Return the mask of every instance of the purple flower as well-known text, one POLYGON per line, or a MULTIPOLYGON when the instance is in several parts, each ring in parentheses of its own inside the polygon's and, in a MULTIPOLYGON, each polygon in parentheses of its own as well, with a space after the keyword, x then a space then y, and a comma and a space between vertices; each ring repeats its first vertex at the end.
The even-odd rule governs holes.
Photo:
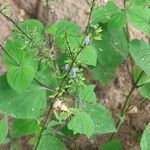
POLYGON ((72 77, 75 78, 76 78, 77 69, 73 67, 71 70, 72 77))
POLYGON ((65 71, 68 71, 70 67, 69 68, 69 64, 66 64, 64 68, 65 71))
POLYGON ((84 39, 84 44, 87 45, 89 44, 90 40, 88 36, 87 35, 84 39))

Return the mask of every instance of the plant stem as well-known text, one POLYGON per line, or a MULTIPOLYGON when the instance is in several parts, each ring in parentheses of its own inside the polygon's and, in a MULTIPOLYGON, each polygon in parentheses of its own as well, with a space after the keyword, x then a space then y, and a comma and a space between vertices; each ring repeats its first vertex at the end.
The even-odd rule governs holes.
POLYGON ((88 35, 90 22, 91 21, 92 13, 95 5, 95 1, 97 0, 92 0, 92 2, 91 6, 88 20, 87 25, 85 29, 85 35, 88 35))
POLYGON ((73 55, 68 41, 67 34, 65 31, 65 36, 67 48, 69 52, 72 59, 73 59, 73 55))
MULTIPOLYGON (((34 150, 37 150, 39 143, 41 139, 42 135, 46 128, 48 123, 50 122, 50 119, 52 114, 51 114, 53 109, 53 105, 57 99, 59 95, 59 94, 61 91, 65 82, 65 81, 69 74, 71 70, 71 69, 73 66, 77 58, 85 46, 83 43, 83 40, 80 47, 80 48, 76 55, 72 61, 71 66, 70 64, 70 68, 66 74, 63 78, 58 90, 57 89, 57 94, 55 96, 52 100, 52 104, 49 106, 48 111, 45 118, 40 134, 37 142, 34 148, 34 150)), ((86 27, 85 34, 86 35, 88 34, 88 30, 90 23, 90 21, 93 9, 95 4, 95 0, 92 0, 92 5, 90 11, 88 22, 86 27)))
POLYGON ((49 123, 49 118, 51 118, 50 115, 51 117, 51 113, 53 109, 52 110, 53 105, 57 99, 59 95, 60 91, 61 93, 61 89, 62 89, 66 79, 68 76, 71 70, 71 69, 73 66, 78 56, 83 49, 84 47, 84 45, 82 45, 80 49, 74 58, 70 66, 70 68, 62 80, 62 81, 58 90, 57 89, 57 94, 55 96, 52 100, 52 104, 49 106, 48 111, 46 115, 45 120, 42 127, 38 140, 35 146, 34 150, 36 150, 38 146, 43 133, 44 132, 46 128, 48 123, 49 123))
MULTIPOLYGON (((135 82, 132 86, 125 100, 124 104, 122 108, 121 114, 121 118, 124 118, 126 114, 126 111, 127 113, 129 106, 130 101, 131 103, 132 98, 131 97, 136 88, 138 83, 142 77, 144 73, 144 71, 142 71, 139 76, 135 82)), ((123 123, 121 119, 120 118, 116 125, 116 129, 119 130, 120 127, 122 123, 123 123)), ((117 133, 116 131, 115 134, 114 132, 110 138, 110 141, 114 138, 117 133)))

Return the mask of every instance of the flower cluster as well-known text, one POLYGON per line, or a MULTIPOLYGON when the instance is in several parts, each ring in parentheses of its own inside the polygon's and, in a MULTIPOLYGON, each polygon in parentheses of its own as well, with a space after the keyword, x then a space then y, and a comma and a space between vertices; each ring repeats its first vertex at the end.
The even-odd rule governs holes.
MULTIPOLYGON (((74 66, 71 70, 71 74, 73 79, 75 79, 77 74, 77 70, 74 66)), ((65 72, 69 71, 70 67, 69 64, 66 64, 64 68, 64 71, 67 71, 65 72)))

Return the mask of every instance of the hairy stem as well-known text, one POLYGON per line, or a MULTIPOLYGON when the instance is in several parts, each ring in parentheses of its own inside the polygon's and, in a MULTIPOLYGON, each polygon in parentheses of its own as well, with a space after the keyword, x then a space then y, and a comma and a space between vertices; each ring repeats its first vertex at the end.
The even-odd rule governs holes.
MULTIPOLYGON (((46 128, 48 123, 50 122, 51 117, 53 109, 53 105, 57 99, 59 95, 59 94, 61 91, 64 85, 65 81, 69 74, 71 70, 71 69, 73 66, 77 58, 85 46, 83 43, 83 40, 82 42, 79 50, 72 61, 71 66, 70 64, 70 68, 66 74, 63 78, 58 90, 57 89, 57 94, 55 96, 52 100, 52 104, 49 106, 48 111, 45 118, 40 134, 37 142, 34 148, 34 150, 37 150, 39 143, 41 139, 42 135, 46 128)), ((90 23, 90 21, 93 9, 95 4, 95 0, 92 0, 92 3, 89 16, 88 22, 86 27, 85 34, 86 35, 88 34, 88 30, 90 23)))

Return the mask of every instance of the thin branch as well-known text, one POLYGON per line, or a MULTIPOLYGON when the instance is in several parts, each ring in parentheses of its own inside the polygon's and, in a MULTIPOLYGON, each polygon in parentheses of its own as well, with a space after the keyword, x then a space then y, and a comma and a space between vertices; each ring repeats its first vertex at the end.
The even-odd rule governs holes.
POLYGON ((69 52, 72 59, 73 59, 73 55, 68 41, 67 34, 65 31, 65 36, 66 40, 67 48, 69 52))
POLYGON ((91 21, 92 13, 95 5, 95 1, 97 0, 92 0, 92 2, 89 15, 87 25, 85 31, 85 35, 88 35, 90 22, 91 21))
POLYGON ((124 106, 122 112, 122 116, 125 114, 128 108, 128 103, 129 105, 130 98, 134 90, 135 90, 138 83, 144 74, 144 71, 142 71, 136 81, 131 89, 131 91, 130 91, 124 104, 124 106))
POLYGON ((0 43, 0 47, 6 54, 17 66, 20 66, 20 64, 7 52, 1 44, 0 43))
POLYGON ((28 35, 18 26, 14 20, 13 20, 8 16, 1 11, 0 10, 0 14, 3 16, 15 26, 16 26, 16 28, 20 31, 32 42, 33 42, 33 44, 37 46, 37 47, 41 52, 41 47, 35 42, 33 38, 32 38, 28 35))

